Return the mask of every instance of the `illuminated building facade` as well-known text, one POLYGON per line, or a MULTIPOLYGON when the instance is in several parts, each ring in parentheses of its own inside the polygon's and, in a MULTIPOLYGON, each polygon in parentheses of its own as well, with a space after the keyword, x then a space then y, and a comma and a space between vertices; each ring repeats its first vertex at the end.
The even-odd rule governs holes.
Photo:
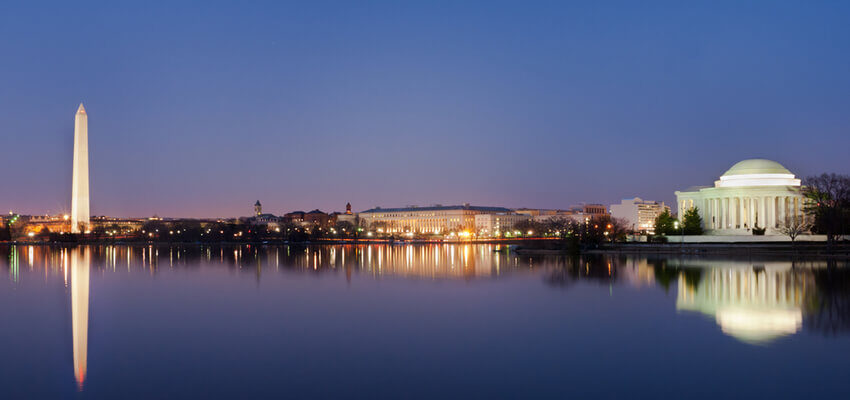
POLYGON ((28 236, 32 234, 39 234, 46 231, 57 233, 67 233, 71 228, 68 215, 49 215, 37 216, 15 215, 13 221, 15 226, 20 228, 16 230, 19 235, 28 236))
POLYGON ((266 225, 272 228, 278 227, 280 222, 281 222, 282 218, 268 213, 263 213, 262 206, 258 199, 254 205, 254 216, 241 220, 249 224, 256 225, 266 225))
POLYGON ((479 236, 497 236, 503 232, 512 231, 517 223, 531 219, 532 217, 525 214, 499 213, 489 214, 478 214, 474 216, 475 228, 479 236))
POLYGON ((104 229, 117 229, 124 232, 129 232, 141 230, 145 221, 142 219, 124 218, 120 218, 101 216, 96 216, 91 218, 91 224, 93 229, 101 228, 104 229))
POLYGON ((345 213, 339 214, 336 215, 336 222, 345 222, 350 224, 356 228, 359 224, 359 217, 352 211, 352 207, 350 203, 346 203, 346 209, 345 213))
POLYGON ((361 223, 368 228, 383 231, 389 233, 412 233, 441 234, 454 231, 473 231, 476 227, 476 216, 483 214, 511 214, 511 209, 499 207, 490 207, 474 206, 466 205, 395 208, 375 208, 359 213, 361 223))
POLYGON ((804 198, 801 192, 801 182, 794 174, 777 162, 763 159, 749 159, 737 163, 722 175, 715 183, 713 187, 703 187, 685 191, 676 191, 678 214, 681 218, 687 210, 696 207, 703 221, 703 227, 708 234, 731 235, 747 234, 753 227, 766 228, 766 234, 777 234, 776 228, 782 226, 789 220, 803 219, 804 198))
POLYGON ((670 207, 661 202, 643 200, 637 197, 631 199, 623 199, 620 204, 611 205, 610 210, 611 216, 614 218, 622 219, 628 222, 628 227, 632 232, 647 233, 651 234, 654 233, 654 226, 656 217, 667 209, 669 212, 670 207))
POLYGON ((553 216, 557 215, 570 214, 574 212, 567 210, 543 209, 519 208, 514 210, 515 214, 527 215, 532 217, 545 216, 553 216))
POLYGON ((584 205, 574 206, 567 210, 559 209, 545 209, 519 208, 512 211, 517 214, 526 215, 530 216, 533 221, 543 223, 549 222, 554 219, 564 219, 569 220, 575 223, 584 223, 594 218, 608 215, 607 211, 603 205, 597 204, 582 204, 584 205))
POLYGON ((285 222, 300 225, 304 222, 306 213, 302 211, 295 211, 288 213, 284 214, 283 218, 285 222))
POLYGON ((608 215, 608 210, 604 205, 600 204, 583 204, 580 211, 593 217, 599 217, 603 216, 608 215))
POLYGON ((331 220, 330 215, 320 210, 316 209, 304 214, 304 225, 309 226, 326 227, 331 224, 331 220))
POLYGON ((320 210, 316 209, 308 212, 300 211, 295 211, 288 213, 283 216, 283 221, 307 228, 314 227, 319 227, 324 228, 333 225, 336 221, 335 214, 330 215, 320 210))

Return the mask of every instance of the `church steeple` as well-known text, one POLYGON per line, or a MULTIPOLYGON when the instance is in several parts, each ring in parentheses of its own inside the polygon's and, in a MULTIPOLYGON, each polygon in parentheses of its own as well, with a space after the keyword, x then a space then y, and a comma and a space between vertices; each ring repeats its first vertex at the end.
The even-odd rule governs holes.
POLYGON ((257 200, 254 206, 255 215, 258 216, 262 214, 262 206, 259 200, 257 200))

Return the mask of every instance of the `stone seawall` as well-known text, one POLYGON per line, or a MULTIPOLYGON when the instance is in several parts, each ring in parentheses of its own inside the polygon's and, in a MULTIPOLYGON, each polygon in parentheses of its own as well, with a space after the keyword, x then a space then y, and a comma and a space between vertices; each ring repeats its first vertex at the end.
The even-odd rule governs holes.
POLYGON ((612 253, 635 254, 698 254, 761 255, 808 256, 850 258, 850 242, 836 242, 830 250, 824 242, 801 242, 797 243, 785 242, 715 243, 703 243, 673 242, 669 243, 662 244, 654 243, 625 243, 604 245, 597 249, 589 249, 585 253, 612 253))

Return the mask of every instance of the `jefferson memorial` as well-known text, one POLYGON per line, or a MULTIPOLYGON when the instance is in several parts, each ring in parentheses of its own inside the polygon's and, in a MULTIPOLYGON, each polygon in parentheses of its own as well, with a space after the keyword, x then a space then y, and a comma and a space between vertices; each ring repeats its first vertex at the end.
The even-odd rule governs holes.
POLYGON ((697 187, 684 191, 676 191, 679 218, 688 210, 697 206, 706 234, 717 235, 748 235, 753 227, 767 228, 765 234, 778 234, 776 228, 784 225, 786 220, 803 218, 803 196, 801 192, 801 182, 794 174, 777 162, 764 159, 749 159, 738 162, 715 181, 713 187, 697 187))

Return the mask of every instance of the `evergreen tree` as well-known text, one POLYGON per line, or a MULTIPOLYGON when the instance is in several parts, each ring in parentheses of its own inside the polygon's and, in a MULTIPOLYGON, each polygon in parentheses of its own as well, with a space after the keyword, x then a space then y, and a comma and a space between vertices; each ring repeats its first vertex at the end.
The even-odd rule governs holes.
POLYGON ((702 220, 698 212, 698 207, 693 207, 688 210, 684 213, 683 222, 683 233, 686 235, 700 235, 704 234, 702 226, 702 220))
POLYGON ((675 219, 670 215, 669 210, 665 209, 664 212, 658 215, 655 220, 655 227, 654 229, 655 235, 666 235, 674 233, 674 225, 675 219))

